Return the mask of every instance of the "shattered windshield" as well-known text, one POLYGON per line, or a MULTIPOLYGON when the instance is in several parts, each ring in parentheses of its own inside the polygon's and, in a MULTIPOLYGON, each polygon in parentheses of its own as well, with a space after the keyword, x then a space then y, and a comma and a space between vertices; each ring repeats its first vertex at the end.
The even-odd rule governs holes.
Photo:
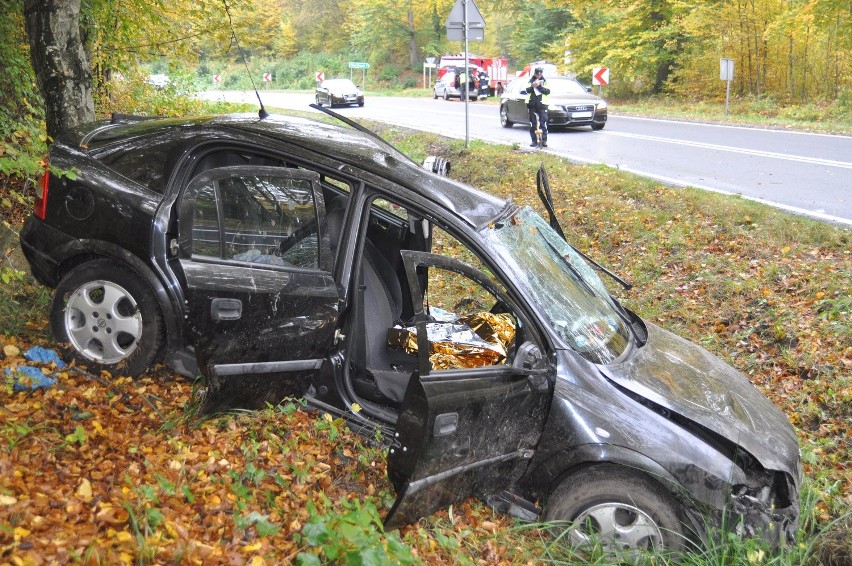
POLYGON ((618 313, 612 299, 602 282, 589 265, 536 213, 530 207, 524 207, 509 219, 486 229, 484 235, 496 252, 512 269, 511 274, 520 285, 526 289, 549 319, 550 325, 569 346, 593 363, 606 364, 615 360, 623 353, 629 342, 630 330, 618 313))

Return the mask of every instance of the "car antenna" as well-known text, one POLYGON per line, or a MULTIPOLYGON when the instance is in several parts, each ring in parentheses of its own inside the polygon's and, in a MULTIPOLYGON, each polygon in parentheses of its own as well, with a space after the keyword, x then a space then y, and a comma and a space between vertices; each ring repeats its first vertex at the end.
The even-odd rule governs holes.
POLYGON ((258 113, 259 118, 262 120, 268 117, 269 115, 264 106, 253 78, 247 64, 246 58, 237 38, 233 24, 228 3, 227 0, 222 0, 228 20, 231 33, 231 37, 238 50, 245 67, 246 71, 256 95, 260 106, 258 113))
POLYGON ((544 166, 542 163, 537 173, 537 192, 549 215, 549 224, 568 245, 594 268, 606 274, 627 290, 632 289, 632 284, 605 268, 572 245, 567 240, 555 214, 552 195, 548 177, 544 166))
POLYGON ((412 159, 378 134, 365 126, 349 118, 315 103, 312 103, 308 106, 310 107, 327 114, 368 135, 393 149, 395 151, 403 155, 410 161, 414 163, 412 159))

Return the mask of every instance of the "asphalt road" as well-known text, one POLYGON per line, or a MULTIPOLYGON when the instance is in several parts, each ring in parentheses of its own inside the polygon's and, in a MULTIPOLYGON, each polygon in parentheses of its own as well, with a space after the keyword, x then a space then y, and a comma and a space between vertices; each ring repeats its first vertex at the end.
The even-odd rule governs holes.
MULTIPOLYGON (((688 186, 741 196, 797 213, 852 227, 852 137, 620 116, 612 106, 606 129, 595 132, 588 127, 551 132, 546 151, 580 162, 602 163, 678 186, 688 186)), ((364 107, 335 108, 338 112, 352 118, 366 118, 464 139, 466 128, 463 102, 426 98, 368 97, 364 107)), ((468 128, 469 138, 528 147, 530 140, 527 126, 517 125, 509 129, 500 127, 497 104, 470 102, 468 128)), ((309 93, 262 91, 261 96, 267 109, 290 109, 307 110, 314 97, 309 93)), ((211 91, 204 96, 208 99, 258 103, 254 92, 211 91)))

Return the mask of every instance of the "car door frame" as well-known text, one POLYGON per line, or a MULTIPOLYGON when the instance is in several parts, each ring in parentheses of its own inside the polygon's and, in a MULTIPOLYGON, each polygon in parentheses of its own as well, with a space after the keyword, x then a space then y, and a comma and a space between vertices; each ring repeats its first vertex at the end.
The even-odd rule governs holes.
POLYGON ((552 397, 556 373, 555 363, 543 355, 544 340, 518 305, 482 272, 455 259, 430 253, 404 250, 402 254, 409 286, 414 297, 420 297, 414 304, 420 370, 412 375, 401 408, 388 458, 388 474, 399 496, 384 521, 386 528, 396 528, 430 514, 440 507, 455 503, 468 497, 502 490, 520 479, 534 454, 545 425, 552 397), (448 269, 470 278, 484 287, 515 314, 528 337, 515 354, 514 364, 467 369, 445 370, 433 375, 428 359, 430 348, 426 330, 427 318, 423 305, 422 266, 448 269))

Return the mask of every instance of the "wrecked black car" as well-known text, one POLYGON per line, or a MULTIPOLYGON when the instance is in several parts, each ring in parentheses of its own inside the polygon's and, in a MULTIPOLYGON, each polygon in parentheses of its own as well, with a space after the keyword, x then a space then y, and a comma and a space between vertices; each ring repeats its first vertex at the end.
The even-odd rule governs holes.
MULTIPOLYGON (((614 548, 681 548, 706 536, 707 526, 719 526, 779 543, 794 540, 802 469, 796 435, 783 413, 755 389, 743 375, 699 347, 641 319, 612 297, 595 271, 601 268, 567 244, 555 220, 434 173, 449 169, 443 160, 430 159, 428 171, 352 121, 349 128, 294 117, 236 115, 189 119, 143 119, 120 117, 79 127, 56 139, 32 214, 21 232, 21 243, 37 280, 56 289, 50 319, 55 336, 81 364, 133 376, 162 361, 181 374, 206 376, 208 409, 276 403, 289 394, 304 397, 311 406, 345 417, 352 426, 383 431, 388 448, 388 472, 399 497, 385 521, 391 529, 472 495, 484 497, 496 508, 522 518, 573 521, 570 537, 577 544, 598 537, 614 548)), ((538 191, 549 208, 549 190, 542 170, 538 191)))

